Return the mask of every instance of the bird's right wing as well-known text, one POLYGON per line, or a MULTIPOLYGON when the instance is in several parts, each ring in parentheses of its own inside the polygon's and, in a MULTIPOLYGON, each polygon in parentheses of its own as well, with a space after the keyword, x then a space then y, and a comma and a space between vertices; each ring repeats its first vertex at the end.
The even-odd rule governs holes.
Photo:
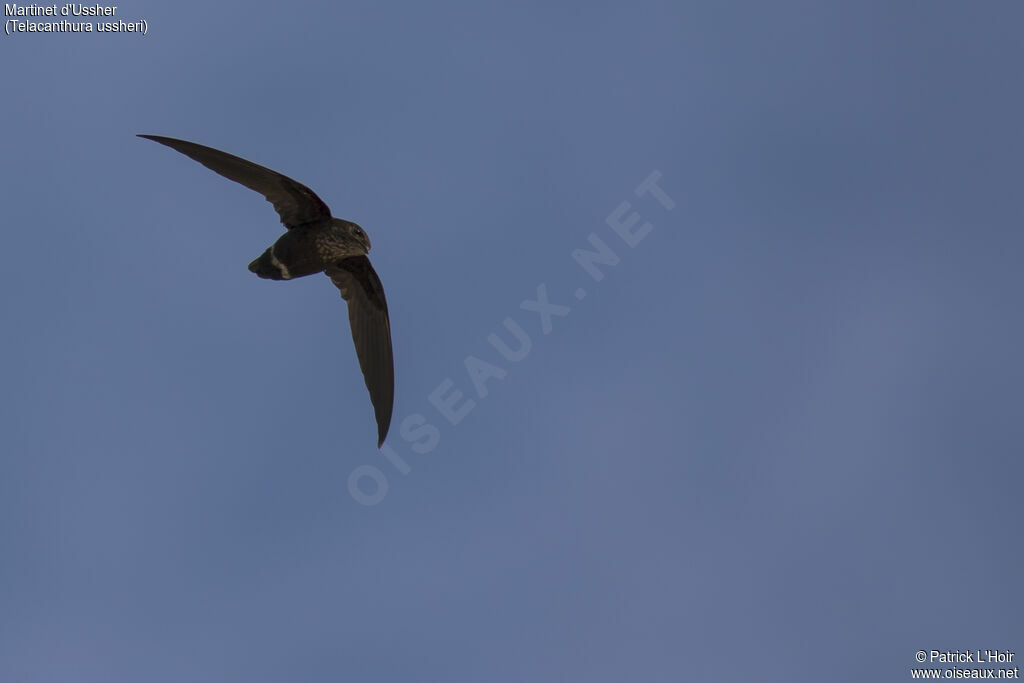
POLYGON ((368 258, 364 255, 344 258, 326 268, 325 272, 339 289, 342 297, 347 302, 350 325, 358 359, 373 406, 378 427, 378 448, 382 445, 388 431, 393 410, 394 380, 393 355, 387 306, 382 285, 368 258))
POLYGON ((297 181, 267 168, 233 155, 208 147, 187 141, 155 135, 138 135, 174 149, 223 176, 262 194, 274 207, 286 227, 291 228, 307 223, 330 219, 331 213, 327 205, 310 189, 297 181))

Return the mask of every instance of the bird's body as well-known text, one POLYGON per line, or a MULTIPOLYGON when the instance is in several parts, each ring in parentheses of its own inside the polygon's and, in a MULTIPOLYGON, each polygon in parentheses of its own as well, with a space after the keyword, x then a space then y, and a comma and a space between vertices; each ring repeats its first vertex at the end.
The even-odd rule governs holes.
POLYGON ((175 149, 222 175, 264 195, 274 206, 288 230, 260 256, 249 264, 249 270, 264 279, 287 280, 323 272, 329 276, 348 304, 350 325, 359 361, 374 409, 378 428, 378 446, 382 445, 388 431, 393 407, 394 381, 390 326, 383 288, 366 255, 370 248, 369 238, 357 223, 332 217, 328 206, 308 188, 286 176, 230 154, 194 143, 160 136, 139 135, 175 149))
POLYGON ((286 280, 322 272, 331 264, 342 258, 365 254, 365 248, 349 234, 355 224, 333 217, 329 222, 299 226, 286 232, 258 258, 249 264, 249 270, 264 278, 279 280, 286 280))

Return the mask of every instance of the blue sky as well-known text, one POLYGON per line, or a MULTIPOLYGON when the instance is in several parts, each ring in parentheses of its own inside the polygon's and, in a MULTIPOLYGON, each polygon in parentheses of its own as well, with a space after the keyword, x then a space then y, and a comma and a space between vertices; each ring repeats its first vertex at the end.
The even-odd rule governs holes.
POLYGON ((4 137, 0 177, 7 220, 0 294, 4 323, 0 482, 0 681, 597 681, 904 680, 919 649, 1024 649, 1021 610, 1022 284, 1021 8, 1016 3, 641 3, 249 3, 118 4, 117 19, 148 21, 148 35, 2 35, 4 137), (136 132, 182 137, 252 159, 310 185, 335 212, 366 227, 391 311, 397 375, 395 421, 381 452, 339 293, 323 275, 285 283, 260 280, 245 269, 282 231, 269 203, 136 132), (594 236, 617 254, 596 282, 572 256, 594 236), (531 339, 523 358, 506 360, 487 339, 493 334, 513 345, 507 318, 531 339), (438 390, 476 403, 456 425, 429 398, 438 390), (635 214, 641 239, 631 247, 608 224, 635 214), (547 322, 529 307, 541 288, 561 312, 547 322), (403 439, 405 422, 432 425, 436 440, 403 439), (493 374, 482 398, 467 372, 466 361, 493 374), (672 205, 635 189, 653 173, 672 205))

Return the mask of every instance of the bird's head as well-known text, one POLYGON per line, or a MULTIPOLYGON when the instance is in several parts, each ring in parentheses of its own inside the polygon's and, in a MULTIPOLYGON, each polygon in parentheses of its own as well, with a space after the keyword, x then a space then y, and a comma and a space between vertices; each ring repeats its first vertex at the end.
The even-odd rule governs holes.
POLYGON ((361 247, 364 254, 369 252, 371 247, 370 239, 364 230, 356 223, 349 221, 341 221, 344 225, 344 229, 353 242, 361 247))

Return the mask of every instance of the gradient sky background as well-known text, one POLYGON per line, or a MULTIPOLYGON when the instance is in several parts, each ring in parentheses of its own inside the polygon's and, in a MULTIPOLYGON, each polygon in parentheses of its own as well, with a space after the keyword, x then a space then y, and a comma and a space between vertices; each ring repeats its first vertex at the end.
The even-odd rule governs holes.
POLYGON ((1015 2, 719 3, 363 3, 120 3, 117 18, 148 20, 149 35, 2 35, 4 236, 0 496, 0 680, 21 683, 125 681, 819 681, 909 680, 916 650, 998 648, 1024 654, 1021 583, 1023 322, 1021 7, 1015 2), (406 473, 375 449, 375 427, 338 292, 323 275, 285 283, 258 280, 245 266, 283 232, 269 203, 136 132, 182 137, 249 158, 309 184, 335 211, 367 228, 391 308, 398 390, 389 444, 406 473), (595 283, 570 256, 596 234, 622 258, 595 283), (524 360, 506 362, 486 340, 512 317, 533 341, 524 360), (605 222, 624 200, 654 228, 630 249, 605 222), (359 504, 348 491, 352 471, 376 466, 389 486, 376 506, 359 504), (477 405, 455 426, 427 398, 446 379, 477 405), (543 335, 540 316, 519 306, 544 284, 552 302, 572 307, 543 335), (470 355, 508 371, 478 399, 463 363, 470 355), (420 414, 441 437, 427 454, 414 451, 399 426, 420 414), (655 169, 674 209, 633 191, 655 169))

